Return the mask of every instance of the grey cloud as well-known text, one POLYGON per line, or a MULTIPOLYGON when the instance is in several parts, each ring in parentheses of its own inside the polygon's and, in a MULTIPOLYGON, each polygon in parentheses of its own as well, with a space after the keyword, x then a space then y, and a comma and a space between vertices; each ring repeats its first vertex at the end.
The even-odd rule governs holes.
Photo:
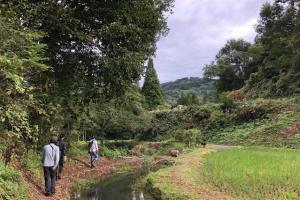
POLYGON ((202 68, 205 64, 209 64, 214 58, 219 49, 223 46, 228 39, 235 38, 243 38, 249 41, 253 41, 255 34, 254 26, 258 18, 259 12, 261 7, 267 0, 176 0, 175 5, 174 14, 169 17, 168 21, 170 29, 169 35, 159 41, 157 55, 155 61, 156 68, 161 82, 165 82, 188 76, 202 76, 202 68))

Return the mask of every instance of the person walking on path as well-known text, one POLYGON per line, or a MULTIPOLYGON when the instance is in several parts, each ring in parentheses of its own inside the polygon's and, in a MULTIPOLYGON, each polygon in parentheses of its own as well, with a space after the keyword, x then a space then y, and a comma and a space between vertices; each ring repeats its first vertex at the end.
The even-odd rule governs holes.
POLYGON ((54 194, 55 192, 56 177, 57 173, 57 169, 59 162, 60 155, 59 148, 56 144, 57 144, 58 138, 55 136, 53 136, 50 141, 51 142, 43 147, 42 156, 42 160, 44 173, 45 187, 45 194, 46 196, 50 196, 54 194))
POLYGON ((60 135, 58 142, 58 144, 60 152, 59 164, 58 171, 58 177, 56 178, 61 179, 63 170, 64 168, 64 161, 65 161, 64 159, 66 155, 67 149, 67 145, 65 141, 64 140, 65 136, 64 135, 60 135))
POLYGON ((95 163, 98 158, 98 145, 97 141, 94 136, 93 136, 91 140, 89 142, 89 151, 91 159, 91 168, 95 167, 95 163))

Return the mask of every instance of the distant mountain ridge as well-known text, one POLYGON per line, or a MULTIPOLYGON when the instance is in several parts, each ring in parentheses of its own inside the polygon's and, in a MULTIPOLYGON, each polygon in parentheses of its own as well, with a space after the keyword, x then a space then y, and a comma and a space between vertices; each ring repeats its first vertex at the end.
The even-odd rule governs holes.
POLYGON ((193 92, 199 96, 204 97, 205 101, 210 101, 214 99, 216 91, 215 85, 213 80, 195 77, 188 77, 180 79, 174 81, 161 84, 161 88, 165 102, 168 104, 175 104, 180 96, 182 92, 188 93, 193 92))

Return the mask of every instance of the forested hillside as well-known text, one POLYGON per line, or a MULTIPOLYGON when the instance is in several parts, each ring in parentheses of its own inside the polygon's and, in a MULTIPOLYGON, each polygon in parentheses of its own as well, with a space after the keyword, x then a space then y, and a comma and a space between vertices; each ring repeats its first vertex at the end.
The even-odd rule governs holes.
POLYGON ((179 79, 173 82, 169 82, 161 84, 161 87, 163 95, 165 102, 172 105, 177 103, 177 101, 180 97, 181 93, 193 93, 204 99, 206 101, 210 101, 214 99, 215 99, 216 92, 213 80, 206 79, 195 77, 191 77, 189 78, 185 78, 179 79))

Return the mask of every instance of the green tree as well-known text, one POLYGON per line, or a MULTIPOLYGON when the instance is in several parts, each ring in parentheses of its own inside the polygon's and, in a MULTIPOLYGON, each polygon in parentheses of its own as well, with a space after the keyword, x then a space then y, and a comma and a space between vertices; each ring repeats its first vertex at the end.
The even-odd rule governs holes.
POLYGON ((38 41, 44 36, 41 32, 29 29, 24 29, 21 25, 21 21, 13 11, 7 6, 2 5, 0 13, 0 78, 1 82, 0 87, 0 146, 4 147, 1 152, 6 164, 10 163, 11 156, 15 153, 21 156, 25 149, 35 144, 38 138, 37 134, 38 130, 38 126, 33 122, 32 117, 41 115, 45 113, 44 109, 36 97, 40 95, 44 88, 37 80, 42 73, 48 69, 44 63, 45 59, 43 54, 46 46, 38 41))
POLYGON ((43 73, 41 79, 49 85, 47 92, 49 97, 41 97, 51 116, 50 123, 46 121, 40 122, 43 126, 43 131, 48 132, 52 129, 60 130, 68 126, 68 130, 79 128, 78 124, 74 123, 80 121, 80 117, 88 115, 90 102, 107 103, 113 99, 120 98, 139 80, 143 72, 143 63, 155 53, 157 40, 168 33, 166 17, 165 13, 171 11, 173 0, 144 0, 122 1, 115 0, 107 1, 91 1, 81 0, 75 1, 71 0, 55 1, 43 0, 39 1, 25 0, 3 0, 2 3, 11 6, 19 15, 25 28, 33 28, 46 33, 40 40, 48 46, 46 53, 48 58, 47 63, 51 68, 47 73, 43 73))
POLYGON ((28 27, 34 27, 47 33, 42 41, 48 45, 47 55, 49 56, 49 65, 53 68, 52 73, 47 73, 47 77, 55 80, 55 94, 64 97, 88 100, 92 98, 107 99, 115 98, 123 95, 132 84, 139 80, 143 72, 142 63, 155 53, 157 39, 168 32, 165 13, 171 10, 173 0, 144 0, 122 1, 113 0, 111 1, 90 1, 82 0, 74 1, 70 0, 60 1, 52 1, 44 0, 36 2, 28 0, 21 1, 15 0, 4 1, 5 2, 16 5, 18 12, 21 15, 24 25, 28 27))
POLYGON ((272 3, 267 3, 263 5, 260 14, 260 18, 257 25, 256 30, 258 34, 256 43, 260 44, 263 47, 260 55, 263 59, 259 64, 259 68, 258 72, 252 75, 248 82, 246 89, 249 92, 257 96, 274 96, 291 95, 296 93, 300 93, 300 83, 299 79, 300 73, 299 67, 300 63, 299 60, 300 42, 300 17, 299 13, 300 5, 300 1, 290 0, 277 0, 272 3))
POLYGON ((250 61, 250 57, 248 51, 251 46, 250 43, 243 40, 233 40, 228 41, 224 47, 220 50, 216 57, 216 60, 212 64, 205 66, 204 71, 205 77, 210 78, 216 78, 216 85, 219 92, 229 91, 239 89, 243 87, 245 83, 245 81, 249 78, 250 74, 256 71, 256 68, 251 68, 249 65, 250 61))
POLYGON ((180 96, 177 101, 177 105, 187 105, 185 106, 192 105, 196 105, 200 104, 200 100, 198 96, 194 92, 190 92, 188 93, 182 92, 180 96))
POLYGON ((142 93, 145 97, 146 104, 148 105, 150 109, 155 109, 158 105, 162 105, 163 103, 163 99, 159 81, 157 75, 155 68, 154 69, 153 59, 149 59, 148 66, 146 70, 145 80, 142 89, 142 93))

